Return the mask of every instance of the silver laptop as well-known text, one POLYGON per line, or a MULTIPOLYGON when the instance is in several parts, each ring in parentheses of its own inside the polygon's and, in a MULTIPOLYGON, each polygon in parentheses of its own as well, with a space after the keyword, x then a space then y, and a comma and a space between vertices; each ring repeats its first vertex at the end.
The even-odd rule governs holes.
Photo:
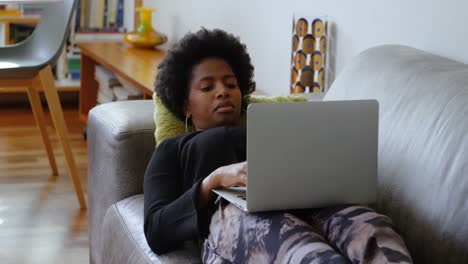
POLYGON ((247 187, 235 187, 213 190, 219 195, 244 210, 248 212, 322 207, 341 204, 368 204, 376 202, 377 178, 378 119, 378 102, 374 100, 357 100, 353 101, 335 101, 265 104, 250 104, 247 111, 247 160, 248 166, 247 187))

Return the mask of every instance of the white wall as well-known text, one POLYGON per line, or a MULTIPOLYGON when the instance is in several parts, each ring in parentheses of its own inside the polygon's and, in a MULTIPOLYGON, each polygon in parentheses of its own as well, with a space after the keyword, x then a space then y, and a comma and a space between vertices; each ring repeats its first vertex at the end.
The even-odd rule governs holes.
POLYGON ((337 75, 354 55, 367 48, 380 44, 403 44, 419 48, 463 62, 468 63, 468 1, 464 0, 342 0, 292 0, 288 1, 246 0, 201 0, 197 1, 181 0, 145 0, 144 4, 159 9, 152 15, 155 28, 167 34, 171 43, 178 40, 188 31, 195 31, 202 26, 209 28, 221 28, 240 36, 241 40, 247 45, 256 70, 255 75, 258 89, 276 95, 289 93, 289 73, 292 20, 293 13, 327 15, 334 28, 334 43, 332 47, 335 51, 334 67, 337 75))

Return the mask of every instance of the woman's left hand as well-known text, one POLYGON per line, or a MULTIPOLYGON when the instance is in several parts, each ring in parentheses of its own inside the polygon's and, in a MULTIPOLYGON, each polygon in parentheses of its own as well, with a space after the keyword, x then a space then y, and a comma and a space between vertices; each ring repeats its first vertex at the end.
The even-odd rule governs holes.
POLYGON ((229 165, 220 167, 208 176, 213 178, 214 184, 213 189, 220 188, 230 187, 235 186, 246 186, 247 182, 247 163, 245 160, 244 162, 236 163, 229 165))
POLYGON ((236 163, 220 167, 214 171, 208 176, 203 180, 200 186, 199 201, 199 207, 205 207, 213 197, 212 189, 229 187, 234 186, 246 186, 247 182, 247 163, 245 160, 244 162, 236 163))

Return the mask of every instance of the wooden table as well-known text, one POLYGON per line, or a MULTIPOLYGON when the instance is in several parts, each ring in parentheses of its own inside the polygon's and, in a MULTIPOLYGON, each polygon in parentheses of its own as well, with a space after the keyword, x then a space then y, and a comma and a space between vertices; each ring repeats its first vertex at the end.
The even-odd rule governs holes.
POLYGON ((96 105, 98 88, 98 84, 94 77, 96 64, 101 65, 130 83, 137 88, 141 90, 146 98, 151 98, 154 90, 154 84, 157 73, 157 67, 166 52, 158 49, 141 49, 133 48, 124 43, 108 42, 95 42, 93 43, 79 43, 78 45, 81 50, 81 85, 79 103, 79 113, 81 121, 86 122, 89 110, 96 105))

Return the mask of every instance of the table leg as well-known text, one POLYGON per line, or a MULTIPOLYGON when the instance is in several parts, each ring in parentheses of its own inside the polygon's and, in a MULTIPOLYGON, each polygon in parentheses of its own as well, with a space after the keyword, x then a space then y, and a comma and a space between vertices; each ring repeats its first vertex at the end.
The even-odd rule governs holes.
POLYGON ((93 59, 82 53, 81 56, 80 76, 81 82, 79 101, 79 112, 80 120, 86 123, 89 110, 90 110, 96 105, 98 88, 98 83, 95 79, 95 67, 96 63, 93 59))

